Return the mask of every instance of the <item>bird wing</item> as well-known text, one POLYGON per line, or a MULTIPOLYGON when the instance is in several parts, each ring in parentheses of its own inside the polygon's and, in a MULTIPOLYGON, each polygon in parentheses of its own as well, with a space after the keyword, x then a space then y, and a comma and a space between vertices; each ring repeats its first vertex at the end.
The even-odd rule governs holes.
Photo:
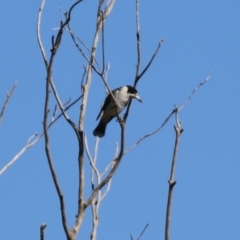
POLYGON ((105 100, 103 105, 98 115, 96 120, 98 120, 98 119, 103 111, 104 111, 106 107, 109 103, 111 99, 111 95, 109 93, 105 100))

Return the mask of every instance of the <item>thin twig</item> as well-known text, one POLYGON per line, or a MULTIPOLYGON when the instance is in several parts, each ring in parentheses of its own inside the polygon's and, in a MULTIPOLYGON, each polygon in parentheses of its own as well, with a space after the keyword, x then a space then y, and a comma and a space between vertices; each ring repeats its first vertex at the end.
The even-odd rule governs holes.
POLYGON ((147 134, 142 137, 135 143, 129 148, 124 152, 124 154, 128 153, 130 151, 134 148, 142 141, 148 137, 152 136, 153 135, 158 132, 161 128, 163 128, 165 124, 169 121, 173 114, 174 114, 175 110, 173 109, 172 111, 164 121, 157 129, 152 132, 147 134))
POLYGON ((105 174, 111 166, 112 168, 113 166, 118 153, 118 145, 116 142, 116 149, 114 159, 112 160, 111 161, 107 166, 103 172, 101 173, 101 177, 105 175, 105 174))
POLYGON ((1 122, 3 117, 8 104, 13 93, 16 87, 17 83, 17 81, 16 81, 13 86, 10 92, 6 94, 7 96, 2 108, 0 115, 0 124, 1 126, 1 122))
POLYGON ((88 70, 88 67, 83 66, 84 72, 82 76, 81 83, 80 89, 81 87, 81 91, 82 93, 84 88, 83 83, 84 79, 86 74, 88 70))
POLYGON ((176 183, 175 179, 174 178, 175 174, 176 162, 177 158, 177 154, 179 143, 180 136, 183 131, 182 127, 181 129, 181 124, 178 119, 178 109, 175 105, 175 109, 177 109, 175 112, 176 121, 176 125, 174 127, 175 133, 176 135, 174 148, 173 153, 172 164, 171 168, 170 177, 169 182, 168 180, 169 186, 168 197, 166 215, 165 236, 165 240, 169 240, 170 232, 170 220, 172 201, 173 189, 176 183))
MULTIPOLYGON (((44 132, 40 133, 37 138, 32 142, 31 143, 32 138, 37 136, 37 134, 35 134, 29 138, 26 145, 17 153, 13 159, 9 161, 9 163, 4 166, 0 171, 0 175, 4 173, 14 162, 16 162, 25 151, 36 144, 44 135, 44 132)), ((48 129, 64 114, 60 113, 57 117, 52 119, 51 123, 48 125, 48 129)), ((65 112, 66 111, 70 108, 81 99, 82 96, 81 96, 78 98, 73 102, 65 108, 65 112)))
POLYGON ((132 234, 130 232, 130 236, 131 240, 133 240, 132 234))
POLYGON ((74 122, 70 119, 64 108, 64 105, 62 103, 58 94, 58 92, 56 88, 52 78, 51 77, 50 83, 51 87, 52 87, 55 98, 62 113, 67 122, 71 125, 79 141, 79 134, 78 129, 74 122))
MULTIPOLYGON (((103 195, 101 194, 101 190, 98 191, 97 196, 91 203, 92 215, 92 229, 90 237, 91 240, 95 240, 96 239, 98 223, 99 223, 99 219, 98 215, 101 201, 105 198, 110 189, 111 185, 111 179, 110 179, 107 185, 107 187, 103 195)), ((87 154, 90 164, 92 168, 91 175, 91 180, 92 190, 93 192, 95 188, 94 183, 94 174, 95 172, 97 185, 99 185, 101 182, 101 178, 102 174, 100 175, 99 171, 96 166, 97 156, 99 142, 99 138, 96 138, 94 153, 94 157, 92 158, 89 150, 86 136, 84 136, 84 141, 87 154)), ((118 149, 118 145, 116 144, 115 158, 117 157, 118 149)))
MULTIPOLYGON (((84 140, 86 151, 90 164, 92 168, 92 169, 96 175, 98 180, 99 177, 100 179, 100 174, 97 168, 96 167, 95 163, 97 162, 93 161, 95 160, 95 156, 94 159, 91 156, 88 146, 87 139, 84 133, 84 140)), ((94 190, 94 179, 93 174, 91 174, 92 176, 91 180, 92 180, 91 182, 92 186, 92 190, 94 190)), ((98 145, 99 139, 96 140, 96 145, 98 145)))
MULTIPOLYGON (((44 48, 43 44, 42 43, 40 31, 41 23, 42 12, 45 4, 45 0, 43 0, 41 5, 39 9, 38 19, 37 22, 37 37, 39 45, 42 55, 45 65, 47 72, 49 67, 49 66, 44 48)), ((61 37, 63 32, 64 27, 70 22, 71 16, 71 12, 74 7, 83 0, 80 0, 76 2, 70 7, 69 13, 67 15, 66 20, 61 26, 58 32, 55 43, 53 41, 53 46, 52 51, 51 58, 53 61, 53 56, 54 56, 59 46, 61 41, 61 37)), ((62 112, 65 118, 73 128, 78 138, 79 138, 78 133, 77 127, 76 126, 69 118, 64 110, 63 104, 62 104, 57 92, 55 85, 54 85, 52 77, 50 79, 50 83, 54 93, 55 97, 62 112)))
MULTIPOLYGON (((90 61, 82 49, 77 42, 77 40, 85 47, 90 54, 91 54, 91 51, 90 50, 82 40, 73 32, 72 31, 69 23, 68 25, 68 29, 64 29, 69 32, 72 39, 76 47, 80 52, 84 58, 88 63, 89 65, 90 61)), ((101 70, 97 60, 96 59, 94 55, 93 58, 95 62, 96 62, 97 66, 99 69, 98 71, 94 66, 93 64, 92 66, 97 73, 100 74, 101 70)))
MULTIPOLYGON (((92 225, 91 240, 95 240, 97 235, 97 229, 99 222, 99 215, 98 217, 100 203, 101 201, 101 191, 99 191, 97 196, 95 200, 91 202, 92 216, 92 225)), ((95 171, 97 185, 100 184, 101 180, 101 178, 100 174, 98 170, 96 172, 92 167, 91 174, 91 179, 92 187, 92 191, 94 191, 94 173, 95 171)), ((94 157, 92 161, 96 169, 97 155, 97 154, 99 142, 99 138, 96 138, 94 153, 94 157)))
MULTIPOLYGON (((109 191, 110 189, 111 183, 111 179, 108 183, 107 188, 104 193, 105 194, 101 195, 101 191, 99 190, 96 198, 91 202, 92 216, 92 231, 90 237, 91 240, 95 240, 96 239, 98 223, 99 223, 99 219, 98 214, 101 201, 102 201, 109 191)), ((92 158, 88 147, 87 140, 86 136, 84 136, 85 146, 87 154, 90 164, 92 168, 91 173, 91 179, 92 191, 94 191, 94 174, 95 172, 97 185, 99 185, 101 181, 101 176, 96 166, 97 156, 97 151, 99 142, 99 138, 96 138, 95 148, 94 153, 94 157, 92 158)), ((117 153, 117 148, 116 151, 117 153)))
POLYGON ((95 189, 92 193, 91 195, 85 203, 85 208, 87 208, 91 202, 92 202, 94 198, 103 187, 110 181, 117 169, 121 161, 122 157, 124 153, 125 134, 125 124, 121 124, 121 140, 120 151, 118 155, 114 161, 115 161, 115 163, 108 175, 105 178, 95 189))
MULTIPOLYGON (((102 194, 101 201, 105 198, 109 191, 111 186, 111 183, 112 179, 110 179, 108 183, 107 187, 104 193, 102 194)), ((118 152, 118 145, 116 142, 116 148, 114 158, 115 160, 117 158, 118 152)), ((113 160, 112 159, 111 164, 112 169, 115 163, 115 161, 113 160)), ((103 176, 103 173, 100 175, 103 176)), ((108 169, 108 166, 107 167, 108 169)))
POLYGON ((111 166, 112 168, 114 164, 114 160, 117 158, 115 158, 112 160, 111 161, 104 170, 101 174, 101 177, 104 176, 111 166))
MULTIPOLYGON (((65 112, 70 108, 82 98, 82 95, 79 97, 65 108, 64 107, 64 112, 65 112)), ((55 118, 54 119, 50 124, 48 128, 52 126, 51 125, 55 122, 61 117, 63 116, 63 113, 62 112, 55 118)))
POLYGON ((140 239, 143 235, 149 224, 146 224, 146 225, 140 235, 137 240, 141 240, 140 239))
MULTIPOLYGON (((59 109, 58 105, 55 105, 54 111, 52 117, 52 122, 54 120, 55 116, 59 109)), ((69 100, 65 103, 63 105, 64 107, 70 103, 71 102, 71 98, 69 98, 69 100)), ((64 110, 65 112, 65 109, 64 110)))
POLYGON ((64 21, 63 18, 64 13, 63 12, 61 8, 61 6, 59 2, 58 4, 59 16, 62 22, 64 21))
MULTIPOLYGON (((94 202, 93 200, 91 204, 92 214, 92 231, 90 237, 91 240, 95 240, 96 238, 98 222, 98 210, 97 205, 99 205, 100 204, 101 192, 100 190, 97 197, 94 202)), ((89 150, 86 136, 84 134, 84 141, 87 154, 91 167, 92 167, 91 172, 91 179, 92 191, 94 191, 94 173, 95 173, 97 180, 97 184, 101 183, 100 182, 100 174, 97 168, 96 167, 96 154, 94 154, 94 158, 92 158, 89 150)), ((99 138, 96 138, 95 149, 95 150, 98 148, 99 138)))
POLYGON ((41 22, 42 14, 45 3, 46 0, 42 0, 41 7, 40 5, 37 21, 37 37, 40 50, 41 51, 44 62, 46 68, 47 70, 48 64, 47 57, 42 43, 40 30, 41 28, 41 22))
POLYGON ((18 158, 19 160, 19 158, 25 151, 36 143, 39 139, 40 138, 38 138, 33 141, 32 142, 33 138, 34 138, 38 135, 36 134, 35 134, 29 138, 26 145, 23 148, 11 161, 0 170, 0 175, 4 173, 18 158))
MULTIPOLYGON (((134 82, 134 86, 136 89, 137 84, 140 79, 145 73, 148 69, 152 63, 158 52, 164 40, 162 39, 160 40, 158 45, 156 49, 149 62, 142 72, 140 73, 141 55, 141 48, 140 33, 140 29, 139 10, 139 0, 136 0, 136 31, 137 49, 137 58, 136 73, 134 82)), ((132 99, 130 99, 129 103, 128 103, 126 111, 123 118, 123 120, 125 123, 129 114, 130 106, 131 108, 132 99)))
MULTIPOLYGON (((79 142, 80 140, 80 138, 77 126, 75 124, 68 116, 66 112, 64 110, 64 105, 62 104, 56 88, 53 81, 52 76, 49 78, 51 87, 53 90, 54 95, 57 102, 62 113, 66 120, 72 127, 78 139, 79 142)), ((64 27, 69 24, 71 17, 71 13, 74 7, 82 1, 83 0, 78 0, 80 1, 75 2, 70 8, 69 12, 66 15, 66 21, 63 23, 62 23, 57 35, 56 40, 52 49, 51 59, 53 59, 54 55, 55 55, 59 47, 61 40, 63 32, 64 27)))
POLYGON ((79 0, 75 2, 70 8, 67 15, 66 21, 63 24, 61 21, 61 26, 56 37, 56 39, 54 42, 54 37, 52 38, 53 42, 52 51, 51 49, 53 55, 54 54, 57 52, 58 48, 60 45, 63 32, 63 31, 65 27, 66 26, 67 26, 71 19, 71 13, 75 6, 81 2, 83 1, 81 0, 79 0))
MULTIPOLYGON (((102 26, 102 73, 101 73, 103 76, 105 69, 105 50, 104 37, 105 33, 104 35, 104 23, 102 26)), ((103 20, 104 15, 103 17, 103 13, 101 10, 100 12, 102 19, 103 22, 104 18, 103 20)))
POLYGON ((140 75, 137 76, 135 80, 134 85, 136 88, 137 83, 140 79, 145 73, 148 69, 152 63, 157 54, 161 47, 164 41, 164 39, 160 39, 159 43, 156 49, 149 62, 142 72, 141 71, 140 75))
POLYGON ((180 107, 176 109, 175 107, 172 111, 162 124, 157 129, 152 132, 147 134, 142 137, 135 143, 129 148, 123 153, 125 154, 130 151, 134 148, 142 141, 146 138, 151 136, 158 132, 169 120, 173 114, 177 111, 179 112, 180 111, 184 108, 191 99, 197 90, 209 80, 211 76, 211 72, 203 82, 202 82, 196 87, 194 89, 187 99, 185 100, 184 104, 180 107))
POLYGON ((191 93, 182 106, 178 109, 179 111, 183 109, 188 103, 191 99, 196 91, 203 85, 211 78, 211 74, 213 73, 210 73, 203 82, 199 83, 199 85, 193 89, 192 93, 191 93))
POLYGON ((140 28, 139 11, 139 0, 136 0, 136 26, 137 34, 136 32, 137 44, 137 59, 136 72, 135 79, 137 79, 139 75, 140 70, 141 58, 141 50, 140 33, 140 28))
MULTIPOLYGON (((141 74, 136 76, 134 83, 134 87, 136 88, 137 84, 140 79, 148 69, 152 63, 158 52, 164 40, 162 38, 159 42, 158 46, 155 51, 152 57, 149 62, 145 68, 141 73, 141 74)), ((130 106, 131 108, 132 99, 130 99, 129 103, 128 103, 126 111, 124 115, 124 121, 125 123, 129 114, 130 106)))
MULTIPOLYGON (((101 9, 101 7, 99 7, 99 14, 98 19, 101 18, 98 21, 99 27, 98 25, 97 29, 99 32, 102 28, 102 59, 103 63, 102 70, 100 70, 100 67, 95 57, 95 52, 95 48, 93 48, 94 51, 91 52, 91 59, 89 60, 84 53, 77 43, 76 39, 77 39, 82 43, 83 43, 71 30, 69 23, 68 25, 68 29, 76 47, 80 51, 82 55, 87 61, 89 65, 102 79, 104 83, 106 88, 107 88, 108 92, 112 97, 116 105, 116 103, 115 99, 107 83, 106 76, 109 69, 109 64, 106 70, 105 67, 105 61, 104 42, 104 21, 110 13, 115 2, 115 0, 111 0, 106 7, 104 13, 101 9), (93 60, 96 62, 99 69, 98 71, 93 64, 93 63, 92 59, 93 60)), ((117 107, 116 109, 116 113, 119 124, 122 121, 117 111, 117 107)), ((100 1, 100 4, 104 3, 100 1)), ((85 43, 84 46, 86 46, 85 43)), ((89 50, 87 47, 86 48, 89 50)))

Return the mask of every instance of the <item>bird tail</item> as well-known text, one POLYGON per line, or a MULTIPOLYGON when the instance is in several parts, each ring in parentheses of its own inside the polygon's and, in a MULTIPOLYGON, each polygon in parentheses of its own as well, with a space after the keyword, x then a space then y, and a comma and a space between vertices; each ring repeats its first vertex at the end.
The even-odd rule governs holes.
POLYGON ((107 123, 101 119, 99 123, 93 132, 93 135, 96 136, 100 137, 100 138, 104 136, 105 135, 105 131, 106 129, 107 123))

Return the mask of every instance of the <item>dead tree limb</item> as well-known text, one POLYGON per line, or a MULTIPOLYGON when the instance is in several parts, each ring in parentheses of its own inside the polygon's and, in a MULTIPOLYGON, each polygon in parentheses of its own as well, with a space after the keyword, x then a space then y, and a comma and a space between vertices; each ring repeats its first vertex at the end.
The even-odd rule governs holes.
MULTIPOLYGON (((170 232, 170 221, 171 209, 172 203, 173 189, 176 183, 175 178, 175 172, 177 156, 177 153, 179 145, 179 140, 183 130, 181 127, 181 122, 179 122, 178 117, 178 110, 175 111, 176 124, 174 125, 175 135, 175 141, 173 153, 172 164, 170 174, 170 179, 168 180, 169 186, 168 196, 167 205, 166 217, 165 234, 165 240, 169 240, 170 232)), ((176 105, 175 108, 176 109, 177 109, 176 105)))
POLYGON ((49 166, 53 180, 60 202, 61 210, 62 224, 68 240, 72 240, 75 239, 76 233, 68 229, 67 223, 65 202, 63 194, 54 168, 53 161, 50 150, 50 141, 48 131, 48 115, 49 109, 48 111, 50 92, 50 85, 54 92, 55 97, 58 103, 63 115, 68 122, 72 125, 79 140, 79 135, 76 127, 73 123, 68 117, 61 103, 56 90, 52 81, 52 68, 55 56, 60 46, 63 32, 65 27, 70 22, 71 18, 71 13, 75 6, 83 0, 76 1, 70 8, 65 22, 61 22, 60 28, 56 36, 56 38, 52 35, 52 46, 51 53, 49 61, 47 60, 44 48, 41 39, 40 30, 41 16, 45 1, 43 0, 40 9, 39 9, 37 29, 38 40, 40 48, 44 61, 47 73, 46 84, 46 89, 44 109, 44 116, 43 123, 45 142, 45 149, 48 161, 49 166))

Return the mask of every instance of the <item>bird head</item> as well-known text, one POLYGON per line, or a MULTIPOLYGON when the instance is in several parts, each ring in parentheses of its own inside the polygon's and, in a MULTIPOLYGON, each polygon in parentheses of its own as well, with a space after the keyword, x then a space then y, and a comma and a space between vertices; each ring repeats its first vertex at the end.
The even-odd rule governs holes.
POLYGON ((130 98, 134 98, 141 102, 142 104, 142 101, 137 91, 134 87, 127 85, 129 96, 130 94, 130 98))

